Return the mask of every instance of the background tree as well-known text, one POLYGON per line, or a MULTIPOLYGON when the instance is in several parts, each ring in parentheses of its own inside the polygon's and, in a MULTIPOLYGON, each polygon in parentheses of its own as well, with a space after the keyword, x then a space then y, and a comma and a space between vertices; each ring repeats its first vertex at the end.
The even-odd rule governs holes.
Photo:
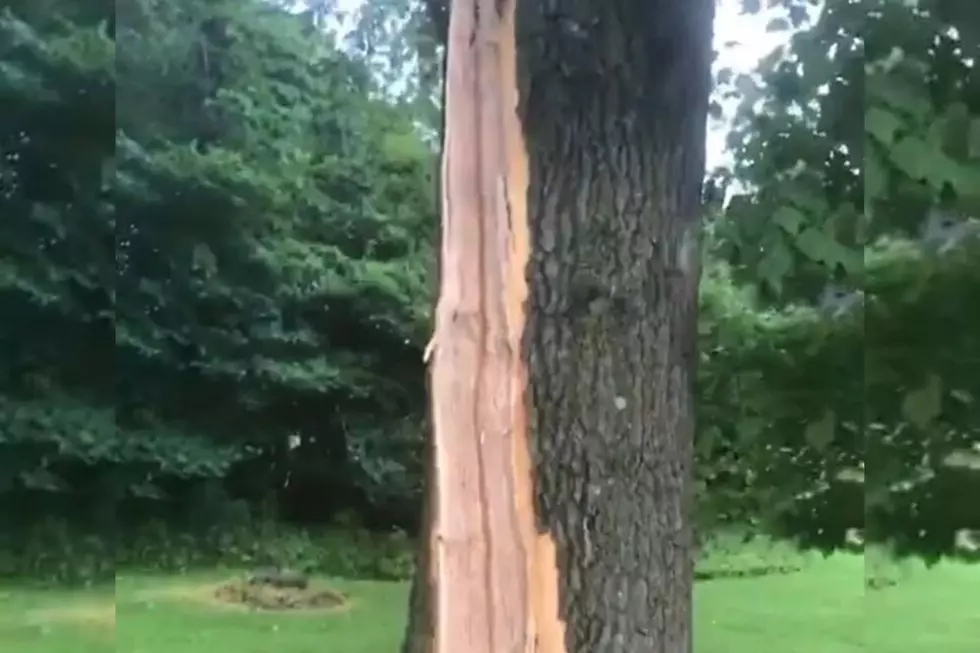
MULTIPOLYGON (((213 530, 213 550, 223 549, 220 521, 231 497, 280 503, 284 517, 316 523, 358 505, 407 527, 421 491, 417 442, 423 396, 420 355, 427 328, 433 155, 407 118, 386 101, 372 98, 374 82, 364 65, 341 52, 305 19, 264 3, 128 3, 118 24, 112 6, 79 8, 55 1, 48 12, 4 12, 0 25, 5 65, 0 84, 3 101, 3 261, 4 343, 3 516, 19 524, 5 530, 23 556, 33 555, 32 538, 72 538, 45 532, 35 515, 99 516, 88 530, 122 535, 156 516, 176 530, 194 525, 213 530), (115 57, 116 37, 125 45, 115 57)), ((112 568, 114 552, 95 544, 92 555, 112 568)))
MULTIPOLYGON (((436 161, 445 6, 408 0, 371 1, 348 36, 338 28, 338 6, 320 2, 299 13, 268 2, 133 2, 120 5, 50 1, 8 3, 0 17, 0 315, 0 572, 85 580, 133 563, 179 568, 222 561, 236 566, 267 557, 314 566, 330 574, 408 575, 423 490, 425 411, 421 355, 430 333, 436 161)), ((869 542, 915 556, 957 555, 959 535, 980 523, 972 497, 977 489, 976 299, 978 82, 975 4, 964 0, 872 3, 787 1, 745 4, 763 26, 786 33, 785 44, 753 70, 726 70, 724 55, 716 63, 715 98, 732 119, 731 167, 711 178, 729 200, 706 206, 699 308, 695 479, 699 577, 747 572, 746 565, 717 562, 742 546, 743 535, 835 550, 845 545, 847 530, 867 527, 869 542)), ((801 558, 796 554, 751 557, 753 573, 787 568, 801 558)), ((573 26, 557 42, 562 57, 590 59, 573 26)), ((528 148, 544 153, 545 115, 571 109, 549 107, 528 148)), ((568 68, 568 85, 587 76, 568 68)))

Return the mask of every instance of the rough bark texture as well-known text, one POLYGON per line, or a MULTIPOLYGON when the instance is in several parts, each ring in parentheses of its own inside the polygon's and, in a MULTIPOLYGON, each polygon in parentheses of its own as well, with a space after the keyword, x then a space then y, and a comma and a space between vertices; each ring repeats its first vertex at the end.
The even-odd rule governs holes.
POLYGON ((714 0, 454 0, 449 25, 442 187, 441 281, 430 372, 433 444, 426 536, 413 592, 406 653, 691 653, 692 534, 687 519, 691 474, 700 208, 714 0), (515 111, 519 86, 523 127, 515 111))
POLYGON ((690 653, 691 645, 692 532, 688 521, 693 431, 693 376, 695 371, 700 202, 710 73, 713 0, 557 0, 517 3, 523 112, 530 160, 532 245, 528 345, 540 530, 553 533, 558 543, 560 619, 568 625, 566 643, 568 653, 690 653))

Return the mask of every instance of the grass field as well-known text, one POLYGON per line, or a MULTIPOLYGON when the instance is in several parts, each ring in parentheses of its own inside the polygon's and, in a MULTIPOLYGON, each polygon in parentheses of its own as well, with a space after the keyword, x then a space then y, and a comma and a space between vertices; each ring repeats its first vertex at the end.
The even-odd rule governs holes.
MULTIPOLYGON (((67 592, 14 587, 0 587, 0 650, 21 653, 96 653, 112 648, 129 653, 212 653, 229 650, 238 653, 323 653, 396 653, 403 630, 408 587, 396 583, 325 581, 349 597, 349 606, 330 613, 250 613, 211 603, 207 588, 227 576, 121 576, 114 589, 67 592)), ((802 572, 757 578, 703 581, 696 588, 695 650, 699 653, 755 653, 759 651, 791 650, 795 653, 856 653, 870 647, 878 653, 906 653, 910 651, 975 652, 980 641, 980 611, 976 607, 976 590, 980 585, 980 567, 946 563, 928 571, 918 567, 901 570, 897 586, 866 593, 864 586, 865 560, 859 556, 840 556, 813 562, 802 572)))

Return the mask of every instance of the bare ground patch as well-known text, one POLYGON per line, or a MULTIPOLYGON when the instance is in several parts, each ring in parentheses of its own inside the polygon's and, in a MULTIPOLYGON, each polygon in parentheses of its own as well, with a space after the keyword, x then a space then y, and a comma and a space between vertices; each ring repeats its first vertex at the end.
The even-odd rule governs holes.
POLYGON ((235 579, 227 582, 192 585, 188 584, 177 584, 156 590, 141 592, 137 595, 137 599, 144 602, 151 602, 156 600, 189 602, 213 608, 247 611, 287 612, 332 611, 344 610, 350 606, 347 598, 341 593, 313 584, 305 588, 283 588, 251 583, 244 579, 235 579))

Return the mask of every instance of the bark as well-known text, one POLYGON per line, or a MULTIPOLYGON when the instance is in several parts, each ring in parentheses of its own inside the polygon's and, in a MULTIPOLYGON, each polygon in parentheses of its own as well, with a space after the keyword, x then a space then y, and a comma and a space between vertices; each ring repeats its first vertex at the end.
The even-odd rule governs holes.
POLYGON ((693 405, 702 181, 710 75, 713 0, 623 0, 587 2, 553 2, 560 14, 546 15, 542 3, 518 3, 524 122, 530 155, 532 246, 528 340, 540 528, 556 536, 559 563, 560 618, 568 625, 566 644, 569 653, 686 653, 691 651, 693 405))
POLYGON ((691 647, 692 532, 688 522, 691 482, 700 202, 711 53, 712 0, 617 0, 590 2, 513 0, 454 0, 449 25, 442 187, 441 281, 430 369, 432 445, 426 527, 405 649, 412 653, 690 653, 691 647))

